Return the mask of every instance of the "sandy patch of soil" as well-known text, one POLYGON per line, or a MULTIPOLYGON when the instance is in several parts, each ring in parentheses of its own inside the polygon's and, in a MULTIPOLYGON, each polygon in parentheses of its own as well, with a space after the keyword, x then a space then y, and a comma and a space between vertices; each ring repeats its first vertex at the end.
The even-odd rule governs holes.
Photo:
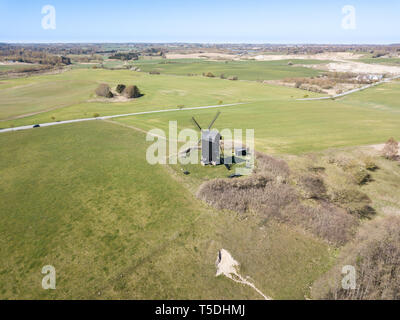
POLYGON ((252 58, 258 61, 267 61, 290 60, 300 59, 321 60, 330 60, 335 61, 327 64, 305 65, 300 66, 306 67, 334 72, 348 72, 357 73, 380 74, 400 74, 400 67, 394 66, 375 64, 370 64, 348 60, 360 59, 363 55, 346 52, 327 52, 329 53, 324 53, 312 55, 301 55, 303 54, 295 55, 259 55, 252 58))
POLYGON ((114 95, 114 97, 112 98, 96 97, 98 98, 88 100, 87 102, 106 102, 115 103, 126 102, 134 100, 135 99, 131 99, 124 97, 126 96, 118 95, 114 95))
POLYGON ((322 70, 327 70, 333 72, 346 72, 357 73, 378 74, 391 74, 395 75, 400 74, 400 67, 394 66, 383 65, 375 64, 369 64, 358 62, 354 62, 347 61, 343 62, 337 62, 329 63, 325 65, 311 65, 311 67, 322 70))
POLYGON ((189 54, 176 53, 166 54, 166 58, 169 59, 204 59, 225 60, 240 60, 240 57, 236 55, 231 54, 217 53, 208 52, 204 53, 187 53, 189 54))
POLYGON ((266 300, 271 300, 273 299, 263 294, 260 290, 256 288, 254 284, 243 278, 238 272, 239 268, 239 264, 231 255, 227 250, 221 249, 218 254, 218 257, 216 263, 217 271, 216 276, 223 275, 230 279, 234 281, 251 287, 266 300))
POLYGON ((400 215, 400 210, 398 208, 394 207, 393 207, 387 206, 389 207, 383 207, 382 210, 384 214, 389 215, 400 215))
MULTIPOLYGON (((368 147, 377 152, 377 153, 381 153, 385 145, 386 144, 378 144, 374 145, 366 146, 368 147)), ((398 154, 400 157, 400 150, 399 148, 398 154)))
POLYGON ((260 55, 253 57, 255 60, 262 61, 271 61, 296 59, 317 60, 328 60, 339 61, 351 59, 357 59, 362 57, 362 55, 359 55, 348 52, 326 52, 328 53, 312 54, 308 55, 304 54, 294 55, 296 54, 286 55, 260 55))

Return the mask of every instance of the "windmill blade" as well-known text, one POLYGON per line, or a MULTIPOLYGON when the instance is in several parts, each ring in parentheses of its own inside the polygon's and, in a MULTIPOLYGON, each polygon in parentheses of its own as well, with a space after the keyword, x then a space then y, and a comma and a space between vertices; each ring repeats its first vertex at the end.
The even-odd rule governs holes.
POLYGON ((192 120, 199 129, 201 132, 202 130, 202 128, 201 127, 195 119, 196 118, 192 117, 192 120))
POLYGON ((208 128, 210 130, 213 125, 219 116, 221 112, 219 110, 216 115, 210 124, 208 128))
POLYGON ((200 138, 197 143, 196 146, 192 146, 188 148, 183 152, 187 155, 189 155, 191 153, 192 149, 198 148, 200 144, 201 140, 201 138, 200 138))

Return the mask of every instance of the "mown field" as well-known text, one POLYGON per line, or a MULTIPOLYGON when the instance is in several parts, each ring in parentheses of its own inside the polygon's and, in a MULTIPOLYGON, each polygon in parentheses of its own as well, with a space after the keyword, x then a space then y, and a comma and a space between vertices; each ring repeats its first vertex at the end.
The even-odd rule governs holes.
POLYGON ((380 64, 397 66, 400 65, 400 58, 376 58, 368 57, 366 58, 362 58, 357 60, 357 61, 366 63, 375 64, 380 64))
MULTIPOLYGON (((0 120, 11 119, 0 123, 1 128, 37 123, 42 123, 63 120, 92 117, 95 112, 102 116, 117 114, 182 107, 191 107, 264 100, 286 100, 290 98, 302 98, 306 92, 300 90, 257 83, 195 77, 160 75, 151 75, 144 73, 125 70, 78 69, 54 75, 44 75, 26 78, 13 79, 0 81, 0 91, 2 96, 0 100, 0 120), (118 83, 122 83, 127 85, 136 84, 144 95, 140 99, 124 102, 113 102, 95 97, 95 89, 101 83, 107 83, 114 89, 118 83)), ((309 96, 318 96, 316 93, 309 96)))
MULTIPOLYGON (((229 128, 248 129, 255 129, 255 143, 258 150, 270 153, 283 153, 296 154, 322 150, 330 148, 379 143, 386 141, 391 136, 399 139, 400 114, 397 99, 400 89, 400 83, 396 82, 354 94, 337 100, 307 101, 292 101, 276 100, 250 103, 246 105, 234 106, 221 110, 222 114, 214 126, 219 129, 229 128)), ((189 127, 195 129, 190 117, 195 116, 201 124, 206 125, 210 122, 216 111, 211 109, 207 110, 184 111, 154 115, 146 115, 127 117, 115 119, 115 121, 149 130, 153 128, 162 128, 167 132, 168 121, 176 120, 181 128, 189 127)))
POLYGON ((1 182, 0 217, 0 255, 0 299, 26 298, 31 299, 63 298, 68 299, 256 299, 261 298, 251 288, 239 285, 223 277, 215 278, 215 262, 219 248, 226 248, 240 262, 242 274, 250 277, 260 289, 275 298, 302 299, 309 294, 310 284, 331 266, 334 253, 327 244, 293 228, 271 222, 263 222, 251 216, 244 220, 235 214, 215 211, 201 203, 185 186, 190 177, 178 176, 165 166, 150 166, 145 160, 146 141, 144 135, 131 129, 100 121, 0 134, 0 146, 3 155, 0 161, 1 182), (57 269, 57 289, 46 291, 41 288, 41 267, 51 264, 57 269))
POLYGON ((239 80, 276 80, 285 78, 300 77, 308 77, 317 76, 323 72, 314 69, 305 67, 300 65, 306 65, 327 63, 330 61, 312 60, 291 60, 269 61, 212 61, 196 59, 160 59, 156 60, 142 60, 136 61, 132 64, 139 67, 144 72, 156 71, 164 74, 187 75, 201 75, 205 73, 211 72, 214 76, 218 77, 222 74, 228 78, 231 76, 238 76, 239 80), (294 65, 288 65, 290 61, 294 65))
POLYGON ((135 116, 115 119, 116 121, 137 126, 147 130, 158 127, 166 130, 169 120, 177 120, 180 127, 194 128, 190 119, 195 114, 204 125, 215 115, 216 109, 196 110, 186 110, 184 108, 242 102, 246 104, 222 108, 222 115, 216 124, 218 128, 244 128, 255 129, 256 145, 260 150, 276 153, 299 153, 326 149, 332 147, 340 147, 366 144, 381 143, 391 136, 398 137, 398 128, 400 120, 398 97, 400 90, 400 82, 386 84, 336 100, 306 101, 295 101, 307 95, 311 97, 318 96, 298 89, 275 86, 252 82, 234 81, 196 77, 164 75, 153 75, 125 70, 81 70, 70 71, 55 75, 47 75, 1 81, 0 88, 2 95, 0 102, 0 114, 4 121, 0 121, 0 128, 64 120, 92 117, 96 113, 101 116, 154 110, 182 108, 179 112, 135 116), (125 102, 111 102, 99 99, 95 96, 94 91, 98 84, 104 82, 108 83, 114 88, 118 83, 137 84, 144 94, 141 98, 125 102))
POLYGON ((15 64, 1 65, 0 63, 0 72, 17 71, 23 69, 28 69, 31 67, 35 67, 40 65, 36 64, 15 64))

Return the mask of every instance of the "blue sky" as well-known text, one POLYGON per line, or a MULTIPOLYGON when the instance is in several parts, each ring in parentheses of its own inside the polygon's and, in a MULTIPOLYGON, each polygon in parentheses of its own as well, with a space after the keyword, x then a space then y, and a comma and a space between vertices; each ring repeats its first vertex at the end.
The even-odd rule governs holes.
POLYGON ((371 44, 400 43, 400 0, 369 1, 371 0, 319 1, 305 0, 301 1, 219 0, 186 1, 176 0, 106 0, 71 0, 67 1, 57 0, 33 1, 24 0, 16 1, 0 0, 0 42, 197 42, 220 43, 226 42, 269 43, 363 43, 371 44), (56 30, 44 30, 41 23, 43 16, 41 10, 44 5, 53 5, 56 10, 56 30), (356 10, 356 30, 344 30, 341 25, 343 17, 342 8, 346 5, 353 5, 356 10))

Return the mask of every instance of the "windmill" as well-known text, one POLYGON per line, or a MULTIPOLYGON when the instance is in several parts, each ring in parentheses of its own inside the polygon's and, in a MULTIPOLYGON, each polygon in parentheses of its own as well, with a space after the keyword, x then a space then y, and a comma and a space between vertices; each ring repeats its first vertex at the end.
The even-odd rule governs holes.
POLYGON ((197 144, 201 143, 201 151, 202 149, 201 158, 201 165, 218 165, 223 163, 223 154, 220 142, 222 140, 222 136, 220 134, 217 130, 213 130, 211 129, 221 112, 217 112, 217 113, 209 125, 207 129, 203 129, 199 124, 193 116, 192 120, 196 126, 197 126, 201 133, 201 137, 197 144))

